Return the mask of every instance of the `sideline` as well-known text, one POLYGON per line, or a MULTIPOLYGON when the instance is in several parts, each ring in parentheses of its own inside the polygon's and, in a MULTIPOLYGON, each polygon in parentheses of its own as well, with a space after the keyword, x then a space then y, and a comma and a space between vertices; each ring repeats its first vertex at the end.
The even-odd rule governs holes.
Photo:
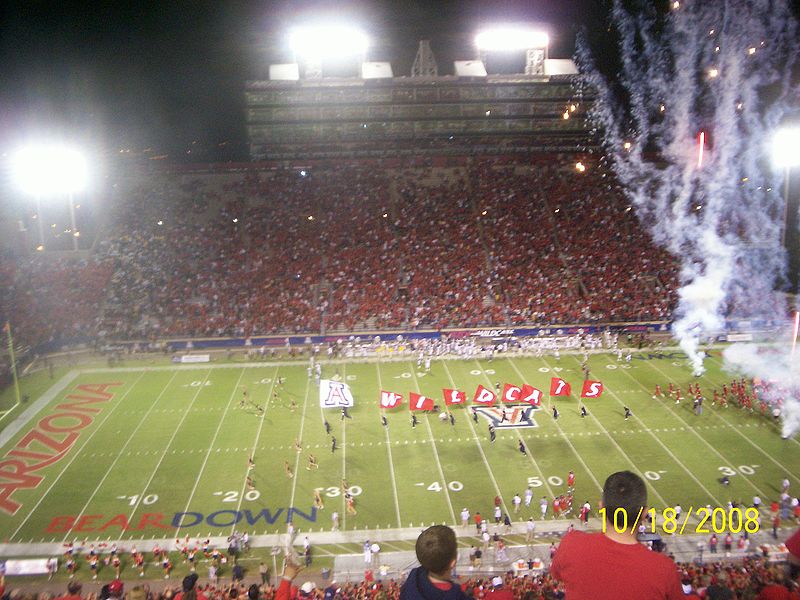
POLYGON ((47 390, 35 401, 5 428, 0 433, 0 449, 4 446, 32 420, 34 416, 42 410, 74 380, 83 371, 73 370, 66 374, 47 390))

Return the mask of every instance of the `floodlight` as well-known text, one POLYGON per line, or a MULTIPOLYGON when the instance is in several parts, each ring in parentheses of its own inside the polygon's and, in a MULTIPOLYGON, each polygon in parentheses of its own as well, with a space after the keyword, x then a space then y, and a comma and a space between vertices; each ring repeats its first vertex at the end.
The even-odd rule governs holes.
POLYGON ((290 44, 294 53, 306 59, 336 58, 362 55, 366 52, 368 45, 368 38, 362 31, 353 27, 332 25, 330 26, 317 26, 301 27, 293 29, 290 34, 290 44))
POLYGON ((775 134, 772 141, 772 159, 776 166, 783 168, 788 168, 800 166, 800 126, 793 126, 779 129, 775 134))
POLYGON ((515 27, 498 27, 481 32, 475 36, 475 44, 479 50, 488 51, 500 51, 523 50, 534 48, 546 48, 549 44, 549 37, 547 33, 531 29, 515 27))
POLYGON ((86 162, 82 154, 73 148, 55 145, 57 146, 29 146, 19 151, 13 156, 12 165, 14 176, 18 186, 25 192, 33 195, 40 196, 75 193, 85 188, 87 177, 87 169, 86 162))

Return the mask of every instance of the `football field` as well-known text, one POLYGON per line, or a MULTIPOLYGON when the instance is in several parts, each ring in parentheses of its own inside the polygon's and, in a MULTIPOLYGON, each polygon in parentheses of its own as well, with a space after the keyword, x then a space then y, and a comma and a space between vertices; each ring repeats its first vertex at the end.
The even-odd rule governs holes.
POLYGON ((683 507, 724 506, 731 500, 748 502, 757 494, 767 503, 779 495, 781 481, 788 476, 793 490, 800 488, 800 441, 781 439, 778 426, 757 412, 711 406, 711 392, 733 377, 722 371, 719 352, 714 350, 705 377, 694 380, 682 354, 635 353, 629 364, 608 353, 590 355, 591 377, 606 385, 601 398, 584 400, 589 416, 580 416, 581 359, 575 355, 497 358, 493 360, 433 360, 427 373, 412 360, 323 361, 323 378, 341 379, 351 387, 356 402, 348 418, 320 407, 318 385, 307 376, 307 363, 236 363, 70 371, 29 404, 27 419, 9 439, 10 418, 1 422, 6 429, 0 471, 0 528, 4 542, 197 538, 240 531, 256 534, 285 532, 289 521, 305 531, 330 530, 334 511, 341 530, 368 530, 459 522, 463 507, 490 517, 497 494, 514 521, 540 517, 539 500, 566 493, 567 472, 575 471, 575 501, 596 507, 603 481, 612 472, 628 468, 646 479, 651 504, 658 509, 679 504, 683 507), (469 403, 478 384, 494 390, 496 383, 530 384, 546 392, 541 409, 509 408, 510 422, 497 423, 497 440, 490 443, 488 428, 494 413, 484 410, 474 422, 468 407, 453 409, 454 423, 429 413, 416 413, 420 422, 412 429, 408 392, 422 393, 441 402, 443 387, 465 390, 469 403), (689 400, 652 399, 654 385, 672 382, 684 389, 697 380, 707 398, 702 415, 693 414, 689 400), (381 425, 380 390, 403 394, 403 406, 386 412, 387 426, 381 425), (572 383, 573 397, 553 400, 546 394, 554 374, 572 383), (533 490, 532 506, 513 513, 512 497, 533 490), (355 500, 356 515, 346 511, 343 482, 355 500), (314 490, 319 490, 325 508, 314 508, 314 490), (626 421, 623 406, 629 406, 633 415, 626 421), (315 455, 318 468, 311 467, 308 454, 315 455), (557 405, 560 417, 553 419, 552 406, 557 405), (718 480, 727 474, 728 487, 718 480))

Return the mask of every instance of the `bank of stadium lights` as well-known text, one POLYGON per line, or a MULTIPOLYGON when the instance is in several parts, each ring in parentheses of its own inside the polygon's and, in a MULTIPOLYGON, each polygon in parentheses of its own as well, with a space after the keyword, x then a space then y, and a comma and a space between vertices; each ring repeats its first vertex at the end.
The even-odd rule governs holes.
POLYGON ((709 69, 708 74, 709 78, 713 79, 719 76, 719 70, 715 67, 713 67, 709 69))
POLYGON ((85 188, 88 176, 87 163, 82 153, 75 148, 62 144, 38 144, 24 147, 13 154, 11 160, 12 176, 19 190, 36 198, 39 229, 39 243, 36 250, 44 250, 44 240, 41 215, 41 200, 66 195, 69 199, 71 222, 70 232, 72 233, 74 250, 78 249, 78 238, 80 234, 75 223, 75 208, 73 202, 73 194, 81 191, 85 188))
POLYGON ((525 75, 545 75, 545 64, 548 58, 549 37, 546 32, 528 27, 509 25, 499 25, 479 32, 475 37, 475 45, 478 51, 481 63, 485 63, 485 54, 492 52, 502 52, 525 51, 526 56, 525 75))
POLYGON ((331 24, 296 27, 289 32, 289 43, 296 60, 305 63, 305 77, 309 79, 317 79, 322 77, 322 60, 356 58, 361 62, 364 60, 369 43, 367 36, 364 32, 352 26, 331 24))
POLYGON ((575 167, 576 171, 582 173, 586 171, 586 166, 580 161, 575 164, 575 167))

